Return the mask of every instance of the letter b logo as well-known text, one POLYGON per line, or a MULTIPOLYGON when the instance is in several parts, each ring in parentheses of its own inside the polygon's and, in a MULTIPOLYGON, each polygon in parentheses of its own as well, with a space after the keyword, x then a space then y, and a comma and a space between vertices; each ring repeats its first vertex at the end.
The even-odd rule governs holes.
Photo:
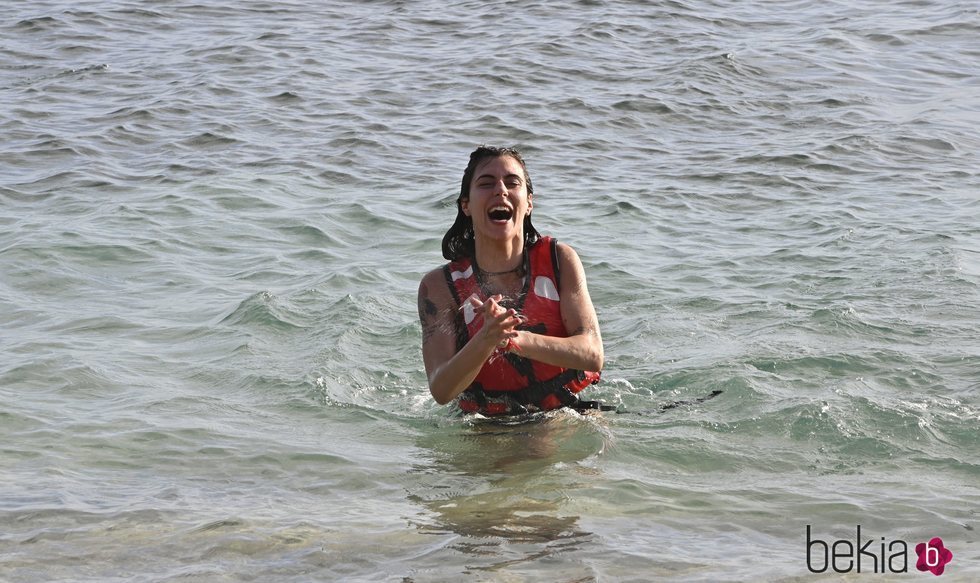
POLYGON ((919 571, 928 571, 938 576, 944 573, 946 565, 952 561, 953 557, 952 552, 946 548, 941 538, 935 537, 927 543, 919 543, 915 549, 918 556, 916 567, 919 571))
POLYGON ((931 546, 927 546, 925 550, 925 554, 924 561, 926 565, 931 568, 940 565, 940 553, 938 548, 931 546))

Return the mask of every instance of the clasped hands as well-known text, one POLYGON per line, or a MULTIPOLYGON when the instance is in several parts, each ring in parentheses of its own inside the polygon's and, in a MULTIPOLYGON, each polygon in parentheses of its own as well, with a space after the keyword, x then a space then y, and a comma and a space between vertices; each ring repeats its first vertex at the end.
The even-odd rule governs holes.
POLYGON ((507 309, 500 305, 503 296, 499 294, 490 297, 485 301, 481 300, 477 294, 473 294, 463 303, 472 306, 475 314, 483 319, 483 325, 478 334, 486 341, 496 346, 497 350, 505 352, 519 351, 519 347, 515 341, 519 334, 515 327, 525 322, 525 317, 517 313, 515 309, 507 309))

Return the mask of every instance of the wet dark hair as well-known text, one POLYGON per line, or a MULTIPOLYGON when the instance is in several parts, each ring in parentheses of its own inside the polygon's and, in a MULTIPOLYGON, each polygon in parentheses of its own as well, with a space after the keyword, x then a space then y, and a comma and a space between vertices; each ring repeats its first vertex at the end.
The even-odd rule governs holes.
MULTIPOLYGON (((462 177, 460 194, 457 200, 457 215, 455 221, 442 239, 442 253, 445 259, 452 261, 475 256, 475 242, 472 218, 465 215, 462 209, 462 201, 469 199, 470 185, 479 164, 485 160, 508 156, 517 161, 524 171, 524 178, 528 195, 533 195, 533 186, 521 153, 514 148, 480 145, 470 155, 469 162, 462 177)), ((524 219, 523 225, 525 250, 540 238, 540 233, 533 227, 529 213, 524 219)))

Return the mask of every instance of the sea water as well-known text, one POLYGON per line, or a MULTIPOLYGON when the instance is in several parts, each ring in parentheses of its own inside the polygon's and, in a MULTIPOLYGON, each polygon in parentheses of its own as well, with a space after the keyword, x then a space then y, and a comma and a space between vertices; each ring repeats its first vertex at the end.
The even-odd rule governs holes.
POLYGON ((0 581, 722 581, 830 579, 916 580, 917 544, 938 536, 953 554, 941 581, 980 579, 980 311, 980 15, 975 1, 547 2, 243 0, 235 3, 41 0, 3 3, 0 18, 0 581), (576 248, 583 261, 605 341, 604 381, 586 393, 619 408, 601 415, 552 414, 531 424, 495 425, 461 419, 429 398, 421 357, 415 295, 421 275, 441 264, 440 239, 451 222, 468 152, 481 142, 522 148, 535 186, 535 226, 576 248), (906 574, 891 550, 906 543, 906 574))

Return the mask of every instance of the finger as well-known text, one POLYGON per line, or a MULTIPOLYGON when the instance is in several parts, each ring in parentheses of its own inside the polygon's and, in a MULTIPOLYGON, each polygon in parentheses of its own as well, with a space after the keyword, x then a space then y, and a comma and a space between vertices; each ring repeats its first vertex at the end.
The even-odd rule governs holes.
POLYGON ((495 314, 491 314, 490 320, 496 323, 501 323, 505 321, 512 320, 516 322, 520 322, 520 320, 517 316, 516 311, 512 310, 514 309, 507 310, 502 309, 495 314))
POLYGON ((460 304, 459 311, 463 311, 469 307, 474 313, 478 313, 480 309, 484 306, 484 303, 479 299, 478 295, 474 293, 465 300, 460 304))
POLYGON ((495 294, 489 298, 489 301, 493 301, 495 305, 501 305, 504 299, 503 295, 499 294, 495 294))
POLYGON ((493 317, 497 317, 508 312, 501 306, 492 298, 490 298, 485 305, 486 313, 493 317))

